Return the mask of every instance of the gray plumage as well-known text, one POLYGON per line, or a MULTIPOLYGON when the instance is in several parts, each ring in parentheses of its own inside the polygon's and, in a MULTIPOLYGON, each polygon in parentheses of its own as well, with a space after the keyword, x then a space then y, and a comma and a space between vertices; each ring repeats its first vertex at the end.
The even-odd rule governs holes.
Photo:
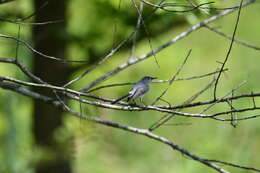
POLYGON ((127 98, 127 102, 131 101, 131 100, 141 97, 142 99, 142 97, 149 89, 149 85, 152 81, 152 80, 157 78, 154 77, 146 76, 144 77, 134 85, 134 87, 129 91, 127 95, 123 95, 125 96, 119 98, 111 103, 111 104, 115 104, 120 101, 126 98, 127 98))

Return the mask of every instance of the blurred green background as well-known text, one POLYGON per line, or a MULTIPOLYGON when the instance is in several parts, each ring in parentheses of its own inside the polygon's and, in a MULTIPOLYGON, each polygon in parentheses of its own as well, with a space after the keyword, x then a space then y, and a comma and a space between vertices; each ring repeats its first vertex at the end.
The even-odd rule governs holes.
MULTIPOLYGON (((130 173, 181 172, 214 172, 213 170, 195 161, 186 158, 178 152, 162 144, 141 136, 84 121, 66 114, 63 119, 63 125, 55 131, 55 138, 64 148, 72 166, 72 172, 79 173, 91 172, 96 173, 117 173, 126 172, 130 173)), ((67 25, 62 36, 67 40, 66 56, 70 59, 86 59, 92 62, 96 62, 111 50, 113 44, 117 44, 132 32, 136 24, 138 14, 131 1, 122 1, 119 8, 119 1, 95 0, 76 0, 67 2, 67 25)), ((254 119, 238 122, 237 128, 233 128, 229 122, 220 122, 209 119, 187 118, 175 116, 170 123, 187 123, 191 125, 180 125, 164 126, 157 130, 157 134, 167 137, 177 144, 202 157, 221 160, 253 167, 260 168, 259 150, 260 142, 260 132, 259 119, 254 119)), ((192 49, 192 53, 179 77, 186 77, 203 74, 215 71, 221 65, 216 61, 223 61, 229 46, 230 41, 206 29, 202 28, 175 44, 156 54, 160 68, 156 64, 154 58, 152 57, 125 70, 107 80, 103 84, 135 82, 145 75, 155 76, 161 79, 170 79, 184 59, 189 49, 192 49)), ((32 133, 32 99, 4 90, 0 89, 0 172, 19 172, 30 173, 34 172, 36 164, 44 157, 52 157, 52 153, 46 153, 36 145, 32 133)), ((135 56, 143 55, 151 50, 151 44, 154 49, 193 25, 218 12, 211 10, 199 10, 189 13, 171 13, 158 10, 146 22, 149 38, 143 27, 138 34, 135 56)), ((226 67, 230 70, 221 77, 217 95, 220 97, 247 79, 247 83, 234 94, 259 92, 259 81, 260 67, 259 52, 235 43, 226 67)), ((147 128, 163 115, 154 111, 133 112, 117 111, 83 105, 84 112, 89 116, 96 116, 120 123, 142 128, 147 128)), ((255 3, 242 10, 236 38, 246 41, 256 46, 260 46, 260 24, 257 19, 260 15, 260 3, 255 3)), ((174 82, 164 99, 168 100, 173 105, 180 104, 207 85, 212 80, 212 76, 202 79, 174 82)), ((129 58, 132 46, 131 40, 121 50, 102 65, 82 80, 71 87, 77 89, 84 86, 105 73, 110 71, 129 58)), ((15 19, 27 16, 33 12, 33 1, 16 1, 0 5, 0 14, 1 18, 15 19)), ((233 13, 215 22, 210 25, 232 35, 237 13, 233 13)), ((94 93, 103 97, 116 98, 121 96, 129 90, 130 86, 123 86, 100 90, 94 93)), ((12 65, 0 63, 0 70, 1 76, 7 76, 29 81, 17 68, 12 65)), ((16 45, 14 41, 0 38, 0 57, 14 57, 16 45)), ((155 83, 145 98, 145 103, 151 103, 167 87, 168 83, 155 83)), ((32 53, 21 45, 19 51, 19 60, 32 70, 32 53)), ((0 30, 1 34, 17 36, 18 25, 0 22, 0 30)), ((32 43, 32 26, 21 25, 20 38, 32 43)), ((234 102, 235 109, 252 105, 252 100, 242 99, 234 102)), ((196 101, 213 99, 213 90, 211 89, 196 100, 196 101)), ((227 104, 219 104, 211 109, 208 113, 229 109, 227 104)), ((213 7, 225 7, 234 5, 238 2, 234 0, 227 2, 219 2, 213 7)), ((70 75, 71 79, 84 71, 84 66, 70 75)), ((144 16, 149 16, 152 8, 145 6, 144 11, 144 16)), ((258 110, 248 113, 240 113, 238 117, 260 113, 258 110)), ((231 172, 248 172, 246 171, 223 166, 231 172)), ((200 112, 200 108, 184 110, 190 112, 200 112)), ((78 103, 70 102, 71 106, 78 110, 78 103)), ((41 10, 48 11, 48 5, 41 10)), ((260 99, 255 98, 257 106, 260 99)), ((196 3, 208 2, 200 0, 196 3)))

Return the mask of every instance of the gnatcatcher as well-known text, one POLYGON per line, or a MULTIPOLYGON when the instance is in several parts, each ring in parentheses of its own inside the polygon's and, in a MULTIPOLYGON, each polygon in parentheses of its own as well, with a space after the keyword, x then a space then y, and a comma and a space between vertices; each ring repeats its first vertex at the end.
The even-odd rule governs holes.
POLYGON ((120 101, 126 98, 127 98, 127 102, 131 101, 132 100, 140 97, 142 102, 142 97, 149 89, 149 84, 153 81, 151 80, 156 79, 156 77, 144 76, 146 77, 144 77, 134 85, 134 87, 129 91, 127 95, 123 95, 125 96, 119 98, 112 102, 111 103, 111 104, 115 104, 120 101))

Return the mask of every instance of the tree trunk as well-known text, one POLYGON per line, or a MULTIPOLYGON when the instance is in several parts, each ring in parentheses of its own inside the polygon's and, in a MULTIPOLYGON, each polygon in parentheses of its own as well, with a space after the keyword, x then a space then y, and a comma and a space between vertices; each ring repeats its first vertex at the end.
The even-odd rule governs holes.
MULTIPOLYGON (((54 133, 62 124, 62 111, 59 109, 44 103, 38 100, 34 100, 33 125, 33 132, 36 144, 49 154, 48 159, 41 159, 36 166, 36 173, 55 173, 59 172, 66 173, 70 173, 71 171, 70 161, 64 149, 60 147, 54 138, 54 133)), ((63 21, 62 23, 39 26, 40 25, 33 27, 33 40, 35 49, 40 51, 48 55, 61 58, 65 57, 66 44, 65 31, 66 24, 63 21)), ((40 77, 46 82, 58 85, 64 84, 68 79, 69 75, 69 71, 66 64, 45 58, 35 53, 34 58, 34 74, 40 77)), ((47 1, 43 0, 34 0, 34 7, 37 12, 35 18, 35 22, 40 22, 61 19, 66 19, 66 8, 67 0, 50 0, 47 6, 41 9, 42 5, 47 1)), ((45 95, 49 95, 50 91, 45 89, 41 89, 37 88, 36 91, 44 94, 45 95)))

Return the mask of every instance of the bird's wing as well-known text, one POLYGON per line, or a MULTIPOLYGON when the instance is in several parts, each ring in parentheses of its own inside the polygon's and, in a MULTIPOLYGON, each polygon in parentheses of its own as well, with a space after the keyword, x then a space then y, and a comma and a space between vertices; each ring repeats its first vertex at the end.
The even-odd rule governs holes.
POLYGON ((138 88, 133 88, 133 91, 132 89, 130 93, 129 91, 130 94, 127 101, 129 101, 129 100, 137 98, 141 96, 147 92, 148 91, 148 87, 136 87, 138 88))

